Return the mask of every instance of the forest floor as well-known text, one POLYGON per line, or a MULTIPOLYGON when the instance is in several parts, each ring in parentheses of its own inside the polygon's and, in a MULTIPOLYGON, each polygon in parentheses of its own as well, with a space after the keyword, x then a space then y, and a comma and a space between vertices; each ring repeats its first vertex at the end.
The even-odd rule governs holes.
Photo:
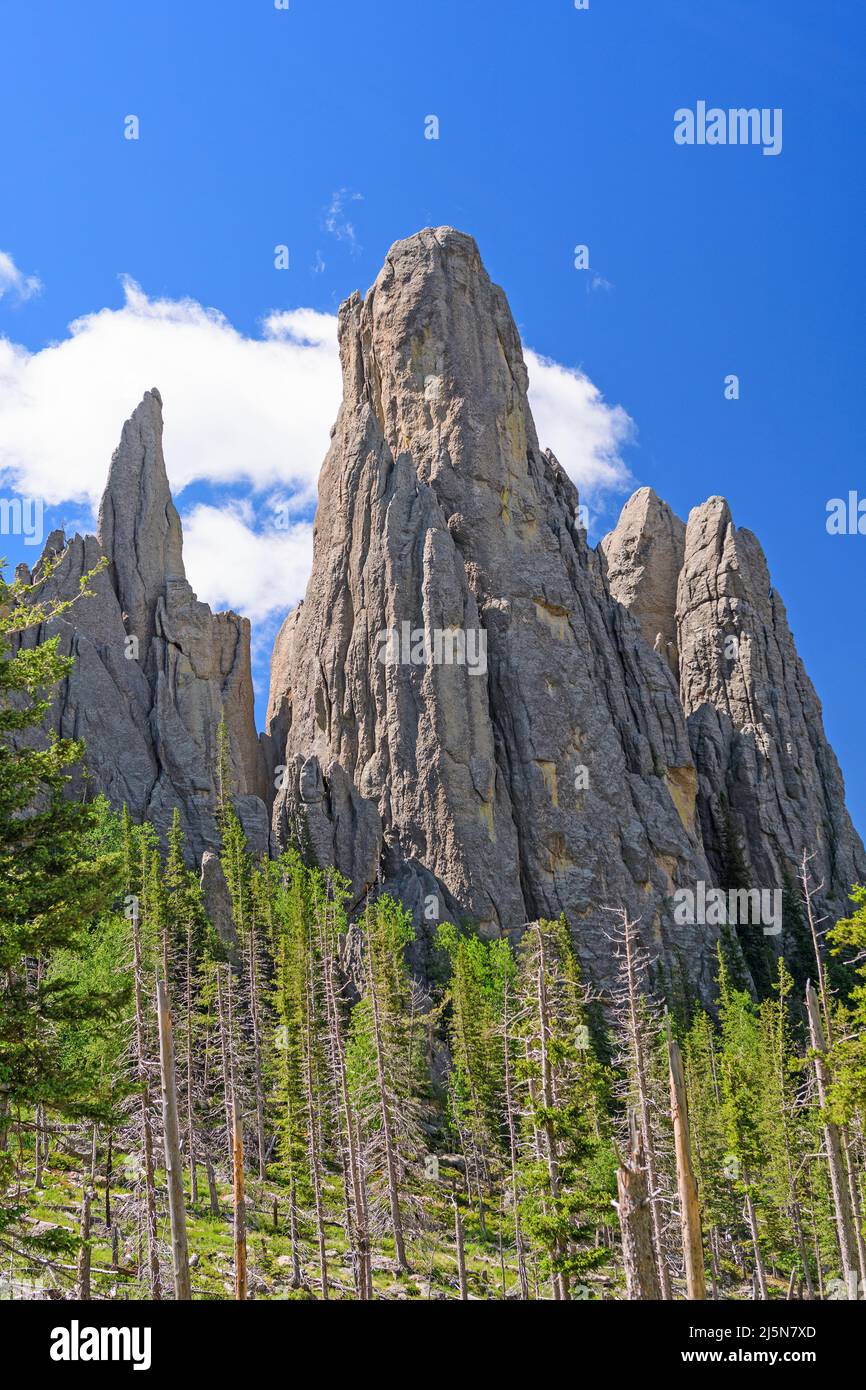
MULTIPOLYGON (((248 1296, 262 1301, 320 1298, 318 1255, 310 1213, 301 1213, 299 1248, 301 1286, 294 1284, 287 1190, 280 1182, 247 1178, 247 1223, 248 1296)), ((375 1297, 385 1300, 451 1300, 460 1297, 450 1184, 443 1180, 439 1197, 431 1202, 428 1184, 425 1192, 426 1230, 410 1230, 406 1241, 410 1273, 397 1270, 392 1243, 385 1232, 378 1236, 372 1262, 375 1297)), ((148 1300, 151 1292, 139 1275, 139 1209, 135 1162, 120 1154, 114 1159, 110 1196, 111 1226, 106 1221, 104 1172, 95 1184, 91 1212, 91 1283, 93 1299, 148 1300), (112 1230, 116 1226, 117 1264, 112 1264, 112 1230)), ((210 1210, 204 1167, 199 1173, 199 1200, 192 1205, 187 1192, 187 1227, 194 1300, 234 1300, 234 1241, 230 1183, 218 1174, 219 1215, 210 1210)), ((90 1170, 76 1157, 55 1148, 43 1170, 41 1187, 37 1188, 31 1156, 22 1148, 17 1185, 6 1196, 27 1208, 21 1229, 35 1235, 58 1229, 74 1237, 80 1232, 81 1193, 90 1181, 90 1170)), ((477 1212, 463 1212, 467 1293, 470 1300, 495 1301, 520 1297, 510 1216, 493 1206, 484 1213, 484 1232, 477 1212)), ((41 1265, 28 1256, 5 1251, 0 1261, 0 1299, 74 1297, 77 1273, 74 1257, 64 1256, 41 1265)), ((330 1298, 355 1298, 343 1224, 328 1221, 326 1247, 330 1298)), ((620 1300, 626 1295, 612 1260, 610 1267, 593 1271, 572 1292, 580 1300, 620 1300)), ((164 1296, 172 1297, 164 1172, 157 1173, 160 1262, 164 1296)), ((732 1270, 726 1272, 724 1299, 751 1300, 753 1289, 732 1270)), ((326 1176, 326 1194, 337 1207, 340 1186, 336 1174, 326 1176)), ((785 1299, 788 1290, 782 1280, 768 1279, 770 1299, 785 1299)), ((550 1298, 549 1289, 530 1272, 531 1297, 550 1298)))

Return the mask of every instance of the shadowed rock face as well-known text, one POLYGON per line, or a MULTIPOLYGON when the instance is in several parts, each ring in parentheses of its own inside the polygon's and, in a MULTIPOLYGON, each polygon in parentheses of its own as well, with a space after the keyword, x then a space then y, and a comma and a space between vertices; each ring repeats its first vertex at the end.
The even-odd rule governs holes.
POLYGON ((180 521, 171 498, 162 450, 162 403, 158 392, 150 391, 124 426, 101 504, 97 537, 76 535, 68 544, 60 531, 49 537, 45 553, 63 557, 44 589, 45 596, 73 597, 82 577, 106 555, 109 567, 90 584, 95 597, 82 599, 47 628, 27 635, 30 643, 58 634, 60 652, 76 657, 74 668, 57 695, 50 724, 61 736, 84 739, 91 790, 104 792, 116 806, 126 804, 135 819, 149 818, 164 836, 176 806, 180 811, 189 852, 198 859, 219 841, 215 825, 217 728, 223 710, 229 734, 236 806, 253 845, 264 852, 269 842, 266 774, 255 728, 248 621, 232 613, 213 614, 207 605, 199 602, 185 578, 180 521))
POLYGON ((804 849, 815 855, 811 868, 816 883, 823 883, 821 909, 837 915, 846 907, 850 886, 866 876, 866 855, 846 810, 842 774, 824 733, 821 706, 798 655, 782 601, 771 585, 764 553, 752 532, 735 528, 727 502, 715 496, 691 512, 686 528, 646 489, 627 502, 616 529, 602 542, 612 594, 637 616, 648 641, 654 628, 675 641, 680 694, 699 780, 698 807, 702 836, 717 882, 726 883, 731 836, 738 842, 752 885, 776 889, 794 878, 804 849))
POLYGON ((339 312, 344 398, 320 480, 312 573, 305 601, 280 632, 273 659, 269 730, 287 774, 273 811, 278 842, 304 832, 322 863, 336 863, 351 879, 357 901, 377 880, 406 888, 418 911, 438 896, 440 913, 473 917, 487 933, 518 932, 527 920, 565 912, 597 977, 609 977, 612 957, 604 905, 626 906, 641 919, 647 943, 681 959, 702 984, 709 976, 713 929, 674 927, 668 901, 672 887, 710 878, 695 814, 696 777, 683 713, 669 664, 644 642, 638 622, 608 595, 601 559, 588 549, 576 524, 577 492, 554 458, 540 449, 527 401, 527 376, 517 332, 503 292, 489 281, 473 239, 443 227, 395 244, 366 300, 355 293, 339 312), (423 629, 444 658, 454 638, 482 662, 412 661, 413 636, 423 629))

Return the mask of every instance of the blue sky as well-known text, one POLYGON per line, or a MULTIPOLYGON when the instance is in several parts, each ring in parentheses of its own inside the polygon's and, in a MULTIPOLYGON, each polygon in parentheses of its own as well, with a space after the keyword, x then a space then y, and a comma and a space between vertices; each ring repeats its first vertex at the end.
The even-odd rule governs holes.
MULTIPOLYGON (((41 2, 0 5, 0 248, 10 259, 0 306, 7 369, 0 355, 0 451, 4 450, 2 397, 38 379, 42 460, 22 465, 25 481, 51 465, 70 482, 67 505, 59 482, 51 517, 83 522, 123 420, 146 387, 159 384, 166 398, 168 461, 181 510, 200 530, 197 554, 232 570, 230 515, 248 538, 286 495, 301 544, 310 518, 311 462, 326 447, 333 358, 325 320, 292 318, 264 329, 266 316, 304 309, 331 316, 349 291, 370 285, 391 242, 428 224, 451 223, 475 235, 491 275, 506 288, 526 345, 588 377, 605 402, 628 412, 635 435, 625 444, 609 412, 593 417, 609 429, 606 482, 650 483, 682 515, 712 492, 728 496, 736 521, 759 534, 819 695, 861 832, 866 828, 866 767, 860 726, 866 671, 861 621, 866 537, 826 534, 827 499, 866 489, 866 289, 863 258, 866 17, 854 0, 724 0, 594 0, 581 12, 568 0, 291 0, 288 12, 266 0, 41 2), (696 104, 783 108, 784 146, 775 159, 752 147, 682 148, 673 143, 673 111, 696 104), (192 346, 167 373, 131 385, 140 347, 130 348, 130 378, 114 378, 132 313, 156 357, 168 331, 192 346), (268 415, 249 395, 287 364, 323 386, 294 388, 269 455, 268 415), (220 453, 234 437, 222 415, 196 456, 198 412, 208 413, 207 382, 237 419, 239 484, 220 453), (55 399, 50 366, 68 362, 82 374, 75 401, 55 399), (84 318, 76 355, 45 355, 48 344, 69 344, 69 322, 84 318), (144 297, 124 312, 123 276, 132 277, 144 297), (183 404, 184 360, 204 373, 183 404), (574 270, 573 246, 588 244, 592 273, 574 270), (724 400, 726 374, 740 376, 740 400, 724 400), (289 246, 290 270, 274 269, 275 245, 289 246), (103 424, 98 401, 104 374, 112 412, 103 424), (140 139, 124 140, 124 118, 139 116, 140 139), (439 117, 440 140, 424 140, 424 118, 439 117), (185 301, 219 311, 225 319, 198 317, 185 301), (239 382, 237 400, 225 400, 224 374, 239 382), (302 441, 291 432, 310 400, 302 441), (213 366, 195 346, 213 344, 213 366)), ((625 494, 598 486, 596 536, 612 523, 625 494)), ((260 658, 279 614, 258 589, 249 602, 269 611, 256 630, 260 658)), ((224 602, 213 567, 199 589, 224 602)), ((11 415, 4 464, 22 438, 11 415)), ((17 537, 1 538, 9 559, 26 553, 17 537)))

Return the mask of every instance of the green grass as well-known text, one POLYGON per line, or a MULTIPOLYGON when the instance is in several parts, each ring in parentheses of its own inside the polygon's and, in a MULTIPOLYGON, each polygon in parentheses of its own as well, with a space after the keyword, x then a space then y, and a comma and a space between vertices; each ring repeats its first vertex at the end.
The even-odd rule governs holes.
MULTIPOLYGON (((408 1196, 423 1197, 429 1229, 406 1234, 410 1274, 395 1270, 393 1241, 384 1231, 375 1241, 373 1285, 377 1298, 406 1300, 453 1299, 459 1295, 453 1220, 452 1187, 447 1183, 418 1182, 408 1196)), ((293 1289, 287 1188, 271 1176, 264 1182, 247 1177, 247 1240, 251 1298, 284 1300, 319 1297, 318 1251, 310 1215, 300 1223, 300 1262, 304 1287, 293 1289), (273 1201, 278 1203, 278 1223, 273 1225, 273 1201)), ((230 1185, 224 1173, 216 1175, 220 1215, 211 1214, 205 1175, 201 1171, 197 1204, 187 1201, 186 1217, 194 1298, 212 1300, 233 1299, 234 1248, 230 1185)), ((503 1297, 499 1248, 500 1230, 504 1247, 506 1292, 514 1297, 518 1281, 513 1249, 513 1217, 493 1203, 485 1212, 485 1240, 477 1211, 463 1209, 467 1286, 470 1297, 493 1301, 503 1297)), ((54 1148, 44 1169, 42 1188, 33 1188, 32 1154, 23 1149, 19 1182, 29 1225, 39 1222, 55 1224, 74 1234, 78 1231, 82 1187, 90 1177, 79 1161, 54 1148)), ((111 1269, 111 1236, 104 1223, 104 1174, 100 1171, 92 1204, 91 1257, 94 1296, 106 1296, 116 1287, 115 1297, 147 1298, 150 1294, 143 1276, 130 1278, 111 1269)), ((134 1269, 138 1237, 125 1154, 114 1155, 114 1174, 119 1184, 111 1190, 112 1217, 120 1230, 121 1266, 134 1269)), ((326 1234, 331 1299, 353 1298, 352 1273, 343 1225, 329 1219, 326 1234)), ((160 1241, 165 1294, 171 1296, 164 1172, 157 1172, 160 1241)), ((327 1216, 339 1212, 343 1187, 336 1173, 326 1172, 322 1187, 327 1216)), ((74 1287, 75 1269, 66 1269, 58 1276, 61 1287, 74 1287)), ((26 1260, 18 1260, 24 1274, 26 1260)), ((74 1265, 74 1256, 62 1262, 74 1265)))

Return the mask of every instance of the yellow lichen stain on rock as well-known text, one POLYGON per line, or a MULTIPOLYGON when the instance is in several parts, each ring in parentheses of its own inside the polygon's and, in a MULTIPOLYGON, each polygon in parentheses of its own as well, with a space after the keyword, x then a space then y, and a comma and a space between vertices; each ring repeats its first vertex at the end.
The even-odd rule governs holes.
POLYGON ((486 827, 488 832, 489 837, 495 844, 496 838, 494 823, 494 816, 492 803, 486 802, 482 802, 479 807, 479 818, 486 827))
POLYGON ((430 328, 425 325, 420 335, 413 335, 410 341, 410 362, 413 371, 423 373, 425 365, 425 349, 430 336, 430 328))
POLYGON ((551 875, 573 866, 573 861, 567 852, 564 837, 557 832, 548 837, 546 844, 547 857, 546 872, 551 875))
POLYGON ((692 764, 668 768, 665 773, 665 781, 672 799, 684 826, 690 833, 694 833, 695 826, 696 799, 698 787, 697 773, 692 764))
POLYGON ((655 856, 655 862, 665 875, 667 880, 667 890, 669 895, 674 892, 674 880, 673 876, 677 866, 677 862, 676 857, 657 854, 655 856))
POLYGON ((533 600, 537 619, 546 625, 559 640, 566 640, 570 634, 567 611, 558 605, 550 604, 543 600, 537 598, 533 600))
POLYGON ((522 410, 508 410, 505 419, 505 430, 508 440, 511 454, 513 461, 525 461, 527 450, 526 430, 522 410))
POLYGON ((549 796, 554 807, 558 807, 558 788, 556 767, 554 763, 547 761, 536 760, 538 766, 542 774, 543 780, 549 796))

